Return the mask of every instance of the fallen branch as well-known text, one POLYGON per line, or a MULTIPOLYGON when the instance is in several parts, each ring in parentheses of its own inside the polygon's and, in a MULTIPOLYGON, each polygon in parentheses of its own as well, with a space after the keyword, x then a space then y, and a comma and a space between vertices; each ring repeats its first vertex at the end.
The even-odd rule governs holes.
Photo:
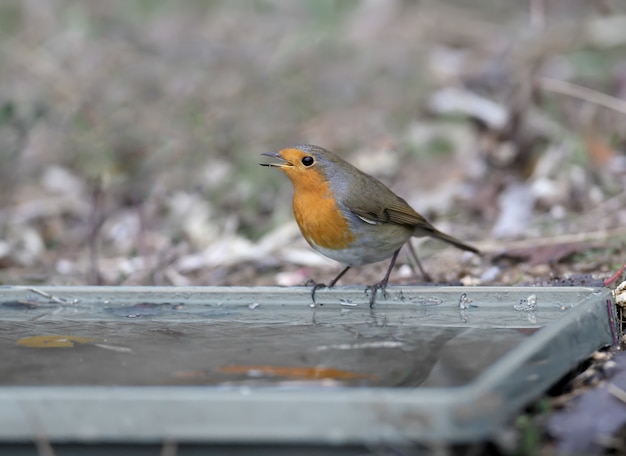
POLYGON ((544 77, 538 78, 539 87, 543 90, 565 95, 598 105, 622 114, 626 115, 626 102, 622 100, 592 89, 566 81, 544 77))

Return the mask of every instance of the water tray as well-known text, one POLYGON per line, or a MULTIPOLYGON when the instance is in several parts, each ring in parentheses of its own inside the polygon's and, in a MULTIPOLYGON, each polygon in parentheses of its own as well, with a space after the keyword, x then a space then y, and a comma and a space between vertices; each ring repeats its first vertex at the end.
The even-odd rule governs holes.
POLYGON ((589 288, 391 287, 371 310, 362 288, 339 288, 317 292, 318 306, 311 306, 310 289, 263 287, 50 287, 38 288, 0 287, 0 441, 18 444, 45 439, 52 442, 147 444, 168 441, 199 444, 358 445, 417 442, 471 442, 487 438, 596 349, 616 342, 618 335, 610 290, 589 288))

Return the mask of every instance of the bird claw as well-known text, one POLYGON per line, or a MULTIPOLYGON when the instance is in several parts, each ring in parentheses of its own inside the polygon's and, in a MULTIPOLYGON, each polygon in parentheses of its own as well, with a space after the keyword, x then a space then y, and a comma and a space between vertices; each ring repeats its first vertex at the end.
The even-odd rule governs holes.
POLYGON ((384 299, 387 299, 387 295, 386 290, 387 285, 384 281, 376 284, 367 286, 365 290, 365 293, 371 292, 369 303, 371 308, 373 308, 378 290, 382 290, 382 295, 384 299))
POLYGON ((311 297, 314 304, 316 304, 315 298, 315 294, 317 290, 323 288, 327 288, 327 285, 323 283, 316 283, 313 279, 309 279, 306 284, 306 286, 313 285, 313 287, 311 293, 311 297))

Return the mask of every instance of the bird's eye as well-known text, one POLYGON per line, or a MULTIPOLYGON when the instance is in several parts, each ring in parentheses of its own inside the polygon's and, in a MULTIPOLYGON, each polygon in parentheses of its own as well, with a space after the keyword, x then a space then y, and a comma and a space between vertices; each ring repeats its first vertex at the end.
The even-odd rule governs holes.
POLYGON ((301 159, 302 164, 306 167, 309 167, 313 165, 314 163, 314 158, 310 156, 306 156, 301 159))

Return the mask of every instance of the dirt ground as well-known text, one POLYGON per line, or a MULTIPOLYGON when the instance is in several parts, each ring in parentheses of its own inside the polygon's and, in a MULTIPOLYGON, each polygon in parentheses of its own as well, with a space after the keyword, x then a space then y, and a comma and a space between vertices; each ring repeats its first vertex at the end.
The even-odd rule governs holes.
MULTIPOLYGON (((301 237, 291 213, 291 185, 278 171, 260 167, 262 153, 301 143, 312 143, 331 149, 390 186, 437 227, 481 249, 483 256, 470 255, 428 239, 413 241, 434 284, 493 285, 616 285, 625 279, 621 268, 626 261, 626 3, 615 0, 530 0, 526 2, 468 1, 346 0, 166 2, 141 0, 104 2, 4 0, 0 10, 0 284, 215 285, 299 285, 311 278, 329 281, 341 266, 315 253, 301 237)), ((383 277, 385 262, 350 271, 341 283, 371 283, 383 277)), ((402 252, 391 283, 422 283, 413 273, 410 258, 402 252)))

